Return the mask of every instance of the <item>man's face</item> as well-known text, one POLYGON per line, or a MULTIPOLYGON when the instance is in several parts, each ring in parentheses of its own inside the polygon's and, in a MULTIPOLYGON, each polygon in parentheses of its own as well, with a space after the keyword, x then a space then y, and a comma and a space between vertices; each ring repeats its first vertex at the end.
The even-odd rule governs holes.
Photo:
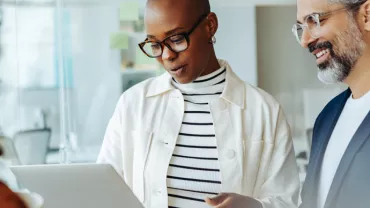
MULTIPOLYGON (((207 65, 211 50, 210 51, 209 37, 207 36, 206 23, 207 20, 203 20, 195 30, 189 35, 189 45, 186 50, 178 53, 172 51, 164 45, 163 48, 163 52, 162 56, 158 57, 157 60, 179 83, 190 83, 200 76, 207 65)), ((146 31, 148 36, 148 41, 161 41, 170 36, 184 32, 188 32, 199 20, 201 16, 195 15, 190 15, 188 5, 180 5, 187 1, 178 1, 178 3, 172 4, 168 1, 157 1, 160 3, 154 3, 148 6, 146 11, 145 20, 146 31)))
MULTIPOLYGON (((349 10, 342 10, 329 15, 320 17, 320 29, 318 30, 317 37, 312 37, 305 27, 301 41, 301 45, 306 48, 315 56, 318 69, 318 78, 324 83, 330 84, 344 81, 348 77, 364 50, 365 44, 362 38, 362 33, 359 28, 357 23, 355 17, 347 12, 349 10)), ((336 4, 330 3, 326 0, 297 0, 297 22, 303 23, 306 16, 312 14, 329 12, 344 8, 343 4, 336 4)))

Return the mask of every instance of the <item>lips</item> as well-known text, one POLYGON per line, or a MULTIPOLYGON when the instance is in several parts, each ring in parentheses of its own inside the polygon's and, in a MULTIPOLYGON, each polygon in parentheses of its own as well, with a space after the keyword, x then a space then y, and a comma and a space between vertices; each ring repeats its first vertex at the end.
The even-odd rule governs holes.
POLYGON ((171 72, 175 72, 183 68, 185 68, 186 65, 182 65, 180 66, 174 67, 171 69, 170 70, 171 72))
POLYGON ((315 43, 317 44, 313 43, 312 43, 308 45, 308 49, 310 53, 314 53, 318 50, 325 48, 326 49, 332 49, 333 47, 333 46, 330 42, 326 41, 327 42, 315 43))
POLYGON ((323 49, 315 50, 313 53, 313 54, 317 59, 328 53, 330 53, 330 49, 326 48, 326 50, 324 47, 323 49))
POLYGON ((333 45, 329 42, 328 41, 324 42, 315 44, 313 43, 308 46, 309 48, 310 53, 312 53, 315 57, 316 59, 320 59, 322 57, 327 54, 330 54, 333 47, 333 45))
POLYGON ((186 71, 187 65, 179 65, 181 66, 177 66, 170 69, 169 72, 172 76, 178 78, 183 77, 186 73, 186 71))

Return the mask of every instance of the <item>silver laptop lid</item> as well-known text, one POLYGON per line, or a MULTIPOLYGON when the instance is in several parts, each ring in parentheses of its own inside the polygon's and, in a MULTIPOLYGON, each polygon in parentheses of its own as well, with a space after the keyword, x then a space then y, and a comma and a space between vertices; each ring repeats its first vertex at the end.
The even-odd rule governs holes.
POLYGON ((123 180, 110 165, 100 164, 80 164, 76 165, 52 165, 30 166, 20 166, 11 168, 21 185, 33 192, 40 194, 45 200, 44 208, 101 208, 105 207, 114 208, 141 208, 143 207, 123 180))

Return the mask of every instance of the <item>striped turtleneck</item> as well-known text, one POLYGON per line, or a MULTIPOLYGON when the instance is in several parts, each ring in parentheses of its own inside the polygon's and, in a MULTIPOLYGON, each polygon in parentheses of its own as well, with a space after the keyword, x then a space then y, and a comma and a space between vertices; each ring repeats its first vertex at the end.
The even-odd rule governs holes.
POLYGON ((226 69, 223 67, 218 70, 210 74, 203 76, 188 84, 183 84, 177 83, 174 79, 172 82, 173 86, 182 92, 184 99, 185 109, 183 121, 174 151, 169 165, 167 177, 168 203, 170 207, 191 207, 196 208, 209 207, 203 199, 214 196, 221 192, 221 178, 220 165, 218 159, 217 144, 212 116, 210 110, 209 103, 218 99, 224 89, 226 78, 226 69))

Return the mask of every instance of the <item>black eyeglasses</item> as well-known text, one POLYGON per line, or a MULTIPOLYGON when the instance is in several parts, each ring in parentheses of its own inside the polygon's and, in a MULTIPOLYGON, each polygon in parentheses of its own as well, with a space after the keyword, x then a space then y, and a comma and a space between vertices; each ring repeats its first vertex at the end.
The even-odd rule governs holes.
POLYGON ((164 45, 174 52, 177 53, 185 51, 190 45, 190 41, 189 37, 191 34, 200 24, 208 15, 209 14, 203 14, 199 19, 189 31, 173 35, 170 36, 161 41, 150 41, 147 39, 143 42, 138 44, 140 48, 148 57, 152 58, 156 58, 162 56, 163 50, 164 45))

